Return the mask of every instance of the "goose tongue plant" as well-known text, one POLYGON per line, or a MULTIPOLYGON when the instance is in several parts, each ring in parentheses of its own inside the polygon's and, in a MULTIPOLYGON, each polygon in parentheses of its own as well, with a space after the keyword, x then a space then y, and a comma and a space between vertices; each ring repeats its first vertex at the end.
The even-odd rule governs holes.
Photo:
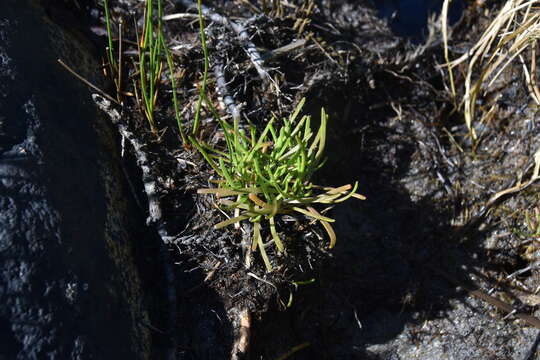
POLYGON ((276 126, 276 119, 272 118, 258 137, 255 125, 250 124, 248 135, 239 126, 237 118, 232 125, 220 119, 220 124, 224 133, 226 147, 223 151, 204 145, 191 136, 190 140, 220 177, 215 183, 217 187, 197 190, 201 194, 214 194, 219 205, 232 211, 233 217, 215 225, 216 229, 249 220, 253 225, 251 251, 259 251, 268 272, 273 270, 266 249, 272 241, 279 253, 286 254, 286 248, 276 229, 276 217, 283 214, 301 214, 321 223, 328 234, 330 249, 335 245, 336 236, 331 225, 334 220, 319 213, 313 206, 316 203, 330 205, 344 201, 351 197, 366 199, 362 195, 356 194, 357 182, 353 187, 349 184, 337 188, 317 186, 310 181, 311 177, 324 163, 323 154, 325 146, 327 113, 321 108, 320 126, 316 134, 312 133, 310 116, 299 116, 306 99, 302 99, 289 119, 283 119, 280 127, 276 126), (265 240, 263 228, 269 228, 271 239, 265 240))

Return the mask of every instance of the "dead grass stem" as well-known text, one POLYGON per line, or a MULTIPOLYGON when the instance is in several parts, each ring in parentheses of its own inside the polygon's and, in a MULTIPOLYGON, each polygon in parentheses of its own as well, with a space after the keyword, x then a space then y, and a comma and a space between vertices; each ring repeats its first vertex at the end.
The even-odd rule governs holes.
POLYGON ((477 101, 495 82, 503 72, 510 64, 518 59, 528 58, 530 61, 522 60, 523 64, 530 64, 524 67, 524 75, 528 85, 530 95, 540 105, 540 92, 536 84, 536 42, 540 35, 540 11, 538 11, 540 3, 536 0, 507 0, 483 33, 470 50, 457 59, 450 60, 449 55, 447 14, 450 0, 445 0, 443 7, 442 26, 446 67, 449 73, 449 78, 452 96, 457 97, 456 87, 452 71, 459 65, 466 64, 463 100, 455 102, 463 107, 464 119, 473 139, 477 138, 473 125, 474 121, 477 101))

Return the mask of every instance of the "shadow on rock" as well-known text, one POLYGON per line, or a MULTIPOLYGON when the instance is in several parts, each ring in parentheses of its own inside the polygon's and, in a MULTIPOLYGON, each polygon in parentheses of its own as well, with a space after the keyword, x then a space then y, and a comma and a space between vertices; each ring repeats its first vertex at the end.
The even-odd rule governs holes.
POLYGON ((194 261, 187 258, 182 258, 176 270, 178 281, 181 285, 178 290, 179 304, 179 322, 183 330, 178 333, 178 346, 181 359, 192 360, 226 359, 230 357, 233 341, 233 330, 221 297, 217 292, 204 284, 205 273, 194 261))
MULTIPOLYGON (((391 358, 381 351, 369 352, 370 347, 385 343, 399 335, 408 325, 443 316, 449 307, 449 299, 463 297, 438 271, 461 274, 461 266, 473 263, 482 250, 473 246, 466 249, 459 245, 458 236, 464 236, 463 229, 452 225, 459 201, 436 175, 444 170, 437 159, 421 157, 418 149, 422 147, 444 150, 445 144, 441 144, 432 133, 438 132, 437 123, 441 114, 428 91, 424 92, 407 80, 397 78, 386 72, 375 72, 373 78, 376 88, 371 90, 364 86, 344 88, 327 83, 313 87, 308 95, 315 115, 323 105, 330 115, 327 146, 328 162, 321 171, 318 183, 340 186, 358 180, 360 192, 368 198, 364 201, 350 201, 337 205, 331 214, 338 239, 336 247, 331 251, 333 258, 317 270, 316 285, 306 287, 297 294, 293 308, 297 311, 281 313, 277 311, 267 314, 256 326, 254 343, 269 336, 277 337, 279 346, 269 349, 262 344, 253 351, 267 359, 285 353, 298 345, 309 342, 310 346, 298 353, 297 359, 391 358), (400 112, 400 107, 412 103, 425 117, 426 121, 411 121, 407 116, 416 112, 400 112)), ((479 230, 470 227, 465 234, 470 238, 481 236, 479 230)))

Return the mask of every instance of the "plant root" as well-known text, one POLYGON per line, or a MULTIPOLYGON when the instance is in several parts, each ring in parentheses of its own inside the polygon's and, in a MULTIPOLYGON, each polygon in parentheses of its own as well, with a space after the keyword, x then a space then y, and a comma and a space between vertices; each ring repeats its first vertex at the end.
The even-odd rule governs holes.
POLYGON ((229 312, 233 319, 232 319, 234 330, 235 339, 231 353, 231 360, 247 360, 249 357, 249 349, 251 333, 251 326, 252 320, 250 312, 247 308, 242 309, 238 309, 232 308, 229 312))

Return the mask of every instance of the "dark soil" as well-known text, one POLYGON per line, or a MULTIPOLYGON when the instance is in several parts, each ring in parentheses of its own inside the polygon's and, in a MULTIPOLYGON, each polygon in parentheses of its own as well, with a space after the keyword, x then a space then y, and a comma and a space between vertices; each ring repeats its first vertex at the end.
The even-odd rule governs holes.
MULTIPOLYGON (((283 224, 291 243, 291 258, 272 257, 281 267, 268 275, 257 255, 251 268, 245 268, 240 229, 213 230, 212 225, 224 219, 210 196, 196 195, 197 188, 206 187, 213 173, 194 149, 181 145, 171 105, 170 84, 164 80, 158 102, 157 125, 161 132, 159 138, 150 133, 134 97, 125 97, 125 119, 146 145, 159 186, 167 232, 172 235, 171 253, 177 265, 179 323, 178 352, 182 359, 227 359, 236 336, 234 319, 230 315, 233 309, 249 308, 254 315, 251 338, 252 359, 275 359, 294 350, 293 359, 525 359, 538 331, 512 317, 502 320, 505 314, 455 284, 472 284, 528 314, 537 312, 536 290, 539 284, 536 268, 509 279, 508 275, 537 262, 538 248, 525 223, 525 213, 532 213, 538 204, 538 184, 486 206, 492 195, 515 184, 519 175, 527 180, 540 139, 535 108, 530 105, 520 66, 510 67, 501 86, 483 100, 482 107, 497 106, 497 115, 479 129, 480 141, 472 145, 461 114, 455 111, 447 86, 445 74, 437 65, 443 62, 441 34, 435 28, 420 46, 396 36, 368 1, 319 1, 308 2, 292 1, 262 13, 264 2, 212 1, 213 11, 244 24, 253 42, 265 54, 299 39, 307 39, 306 45, 265 61, 274 80, 261 79, 233 31, 209 20, 206 27, 211 64, 224 63, 228 89, 242 109, 242 117, 262 127, 273 113, 286 117, 302 97, 308 98, 305 110, 316 118, 322 105, 330 115, 326 166, 317 174, 317 184, 337 186, 358 181, 367 201, 350 200, 335 207, 330 213, 336 220, 337 246, 329 252, 317 235, 323 233, 300 219, 293 224, 283 224), (316 279, 311 285, 294 286, 291 282, 316 279), (303 28, 298 26, 298 19, 306 19, 303 28), (292 295, 292 306, 285 307, 292 295)), ((188 16, 165 23, 176 66, 184 73, 178 80, 182 118, 188 123, 194 116, 203 64, 196 17, 188 16)), ((456 26, 451 41, 452 57, 476 38, 493 10, 470 5, 456 26)), ((129 24, 142 18, 143 9, 139 1, 112 2, 113 13, 129 24)), ((211 72, 208 93, 222 117, 229 116, 211 72)), ((209 112, 203 112, 202 138, 219 140, 219 132, 209 112)), ((194 9, 167 3, 164 13, 194 14, 194 9)), ((126 25, 125 39, 136 43, 135 30, 126 25)))

